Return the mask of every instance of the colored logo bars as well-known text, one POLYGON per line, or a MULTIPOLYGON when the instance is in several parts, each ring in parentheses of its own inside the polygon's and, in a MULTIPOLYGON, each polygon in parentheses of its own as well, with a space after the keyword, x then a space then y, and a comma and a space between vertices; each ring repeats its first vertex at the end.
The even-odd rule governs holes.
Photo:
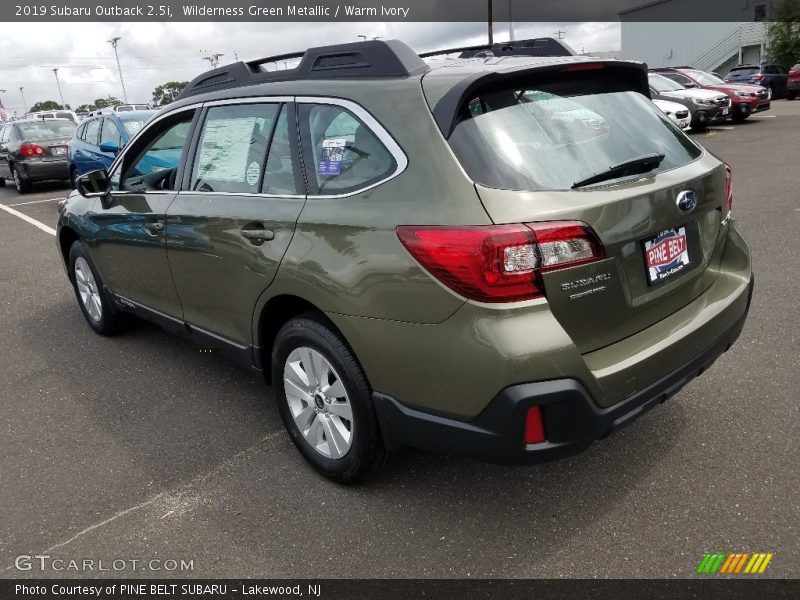
POLYGON ((760 574, 764 572, 774 555, 773 553, 729 553, 719 552, 717 553, 706 553, 700 564, 697 568, 696 573, 701 574, 760 574))

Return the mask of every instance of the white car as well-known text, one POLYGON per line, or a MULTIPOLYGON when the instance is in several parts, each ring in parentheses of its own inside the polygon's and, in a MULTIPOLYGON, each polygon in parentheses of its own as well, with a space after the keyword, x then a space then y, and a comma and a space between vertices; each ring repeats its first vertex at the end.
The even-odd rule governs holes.
POLYGON ((690 128, 691 121, 691 117, 689 109, 682 105, 674 102, 655 99, 653 102, 663 112, 680 128, 685 130, 690 128))

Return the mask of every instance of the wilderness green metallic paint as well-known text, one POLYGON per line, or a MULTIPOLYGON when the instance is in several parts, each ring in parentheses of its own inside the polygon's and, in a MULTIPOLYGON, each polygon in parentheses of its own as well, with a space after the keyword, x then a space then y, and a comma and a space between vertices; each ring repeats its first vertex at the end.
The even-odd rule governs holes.
POLYGON ((723 330, 746 313, 751 270, 749 250, 731 223, 724 225, 725 173, 723 164, 707 152, 686 166, 628 183, 557 192, 509 191, 476 186, 466 175, 434 121, 429 104, 469 73, 453 71, 426 74, 427 99, 419 76, 368 82, 349 80, 277 82, 212 93, 179 101, 174 107, 227 98, 320 95, 345 98, 362 106, 381 123, 408 156, 407 170, 378 187, 343 198, 205 200, 187 193, 137 200, 142 214, 132 215, 132 198, 104 210, 99 202, 72 195, 59 222, 59 240, 68 228, 85 240, 104 280, 123 286, 115 291, 243 345, 262 349, 261 364, 269 366, 271 348, 264 336, 265 309, 276 298, 298 298, 324 312, 351 346, 374 390, 423 411, 467 420, 479 415, 500 391, 515 384, 565 378, 578 379, 602 408, 614 405, 711 346, 723 330), (396 237, 398 225, 484 225, 573 219, 591 225, 605 248, 606 260, 543 275, 548 298, 508 304, 483 304, 466 300, 437 281, 412 258, 396 237), (685 221, 694 262, 690 271, 662 285, 649 287, 643 277, 642 241, 685 221), (254 248, 235 233, 249 219, 274 225, 276 238, 254 248), (685 188, 697 191, 700 205, 684 220, 677 220, 674 195, 685 188), (601 276, 606 290, 573 300, 564 290, 576 281, 601 276), (142 229, 148 218, 159 213, 168 217, 163 240, 149 236, 142 229))

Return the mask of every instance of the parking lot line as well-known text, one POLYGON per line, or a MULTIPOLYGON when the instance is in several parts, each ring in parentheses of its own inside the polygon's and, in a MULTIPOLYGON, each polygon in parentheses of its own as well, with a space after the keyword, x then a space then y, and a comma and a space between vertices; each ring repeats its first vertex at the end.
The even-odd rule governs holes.
POLYGON ((23 202, 6 205, 4 206, 13 207, 41 203, 47 202, 58 201, 65 199, 64 197, 56 197, 52 198, 23 202))
POLYGON ((21 219, 40 229, 45 232, 55 236, 57 232, 52 228, 6 205, 0 204, 0 209, 21 219))

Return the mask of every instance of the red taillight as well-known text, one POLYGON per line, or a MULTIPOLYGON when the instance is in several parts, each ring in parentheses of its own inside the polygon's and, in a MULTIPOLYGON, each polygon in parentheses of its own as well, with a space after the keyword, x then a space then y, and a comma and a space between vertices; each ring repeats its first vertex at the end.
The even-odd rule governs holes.
POLYGON ((545 442, 545 435, 541 408, 538 406, 533 406, 528 409, 526 416, 524 436, 524 444, 535 444, 545 442))
POLYGON ((45 150, 39 146, 35 144, 27 144, 27 143, 20 146, 19 150, 19 154, 23 156, 41 156, 46 154, 45 150))
POLYGON ((604 253, 591 230, 584 224, 577 222, 546 222, 529 224, 449 227, 435 226, 402 226, 397 228, 398 237, 414 258, 437 279, 455 291, 470 299, 486 302, 509 302, 537 298, 545 295, 540 273, 595 261, 604 257, 604 253))
POLYGON ((725 165, 726 171, 726 212, 729 213, 732 211, 733 196, 732 191, 732 176, 731 167, 727 164, 725 165))
POLYGON ((752 79, 755 81, 760 81, 764 80, 765 76, 764 74, 757 74, 752 77, 752 79))

